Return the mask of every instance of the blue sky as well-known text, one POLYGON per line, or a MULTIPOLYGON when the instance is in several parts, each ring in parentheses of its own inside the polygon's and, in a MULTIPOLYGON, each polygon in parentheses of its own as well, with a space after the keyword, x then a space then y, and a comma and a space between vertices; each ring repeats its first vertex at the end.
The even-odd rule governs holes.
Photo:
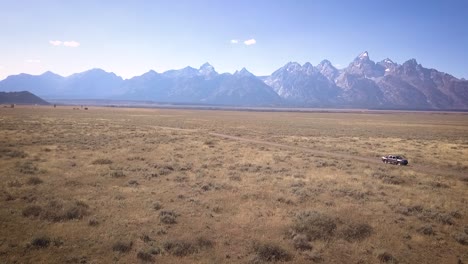
POLYGON ((177 1, 153 1, 87 0, 75 1, 53 0, 0 0, 0 80, 11 74, 25 73, 40 74, 49 70, 65 76, 93 68, 100 68, 128 78, 144 73, 151 69, 161 72, 166 70, 182 68, 189 65, 197 68, 205 62, 211 63, 218 72, 233 72, 244 67, 257 75, 267 75, 290 61, 318 63, 324 59, 328 59, 339 68, 345 67, 363 51, 368 51, 372 60, 379 61, 388 57, 399 63, 415 57, 423 66, 444 71, 459 77, 468 78, 468 0, 430 1, 327 0, 291 1, 274 0, 264 1, 209 1, 199 0, 177 1))

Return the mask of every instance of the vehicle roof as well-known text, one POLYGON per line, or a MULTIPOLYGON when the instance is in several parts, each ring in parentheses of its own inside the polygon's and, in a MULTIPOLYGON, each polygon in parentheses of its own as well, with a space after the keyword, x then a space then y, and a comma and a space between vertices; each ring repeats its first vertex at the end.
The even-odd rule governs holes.
POLYGON ((389 154, 386 156, 395 156, 404 157, 404 155, 398 154, 389 154))

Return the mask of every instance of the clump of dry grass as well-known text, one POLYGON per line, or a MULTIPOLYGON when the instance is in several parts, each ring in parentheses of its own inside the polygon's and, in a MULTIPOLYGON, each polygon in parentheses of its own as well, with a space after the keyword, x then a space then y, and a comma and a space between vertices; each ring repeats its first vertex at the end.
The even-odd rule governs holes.
POLYGON ((37 205, 30 205, 23 209, 22 214, 25 217, 33 218, 34 217, 38 217, 42 212, 42 207, 37 205))
POLYGON ((93 165, 105 165, 112 164, 113 162, 113 161, 109 159, 99 158, 101 159, 97 159, 92 162, 93 165))
POLYGON ((135 187, 139 185, 139 182, 136 180, 130 180, 128 183, 129 185, 135 187))
POLYGON ((126 176, 122 170, 114 170, 110 172, 110 176, 114 178, 122 178, 126 176))
POLYGON ((333 218, 323 214, 316 211, 308 211, 306 212, 302 212, 297 215, 293 222, 292 229, 295 234, 302 234, 306 236, 308 240, 318 240, 316 239, 329 240, 333 236, 337 226, 336 224, 336 220, 333 218))
POLYGON ((405 181, 405 180, 399 176, 393 173, 380 169, 379 170, 373 173, 372 176, 373 177, 382 180, 383 183, 395 185, 400 185, 406 182, 405 181))
MULTIPOLYGON (((215 243, 211 240, 204 237, 198 237, 195 241, 183 240, 170 240, 166 241, 161 245, 164 251, 172 255, 180 257, 190 255, 201 251, 213 248, 214 244, 215 243)), ((154 254, 159 254, 160 252, 158 251, 154 254)))
POLYGON ((432 225, 428 224, 426 225, 424 225, 417 229, 417 233, 418 232, 425 235, 435 235, 435 232, 432 225))
POLYGON ((24 174, 34 174, 38 173, 39 170, 37 166, 31 161, 27 161, 23 162, 17 163, 16 167, 20 170, 18 171, 24 174))
POLYGON ((344 225, 343 222, 338 219, 329 216, 316 211, 307 211, 299 213, 293 221, 289 234, 293 241, 294 247, 298 250, 308 250, 313 249, 309 241, 320 240, 329 241, 336 236, 349 242, 361 241, 371 236, 373 232, 373 228, 369 225, 365 223, 356 223, 352 222, 344 225))
POLYGON ((43 180, 38 177, 34 176, 29 178, 28 177, 27 184, 32 185, 37 185, 43 183, 43 180))
POLYGON ((145 243, 147 243, 153 241, 153 239, 147 234, 142 234, 140 237, 141 240, 145 243))
POLYGON ((14 196, 7 192, 5 192, 4 195, 5 196, 4 200, 7 201, 12 201, 16 199, 14 196))
POLYGON ((156 201, 153 205, 153 209, 157 211, 163 208, 162 202, 161 204, 160 202, 156 201))
POLYGON ((155 166, 153 167, 158 169, 158 173, 157 174, 161 176, 165 176, 170 174, 175 170, 173 166, 172 165, 164 164, 166 165, 161 165, 155 164, 157 165, 153 165, 155 166))
POLYGON ((465 229, 465 233, 460 232, 455 234, 454 237, 455 240, 459 243, 463 245, 468 245, 468 235, 465 229))
POLYGON ((51 239, 47 236, 40 236, 32 239, 30 243, 34 248, 45 248, 49 246, 51 242, 51 239))
POLYGON ((113 244, 112 249, 114 251, 122 253, 127 253, 131 250, 133 246, 133 242, 131 241, 118 241, 113 244))
POLYGON ((91 226, 98 226, 100 224, 99 220, 96 219, 96 218, 92 218, 88 220, 88 225, 91 226))
POLYGON ((396 212, 408 216, 416 216, 422 221, 426 222, 431 221, 436 221, 446 225, 454 225, 455 223, 454 218, 457 218, 457 212, 455 211, 451 213, 447 213, 438 211, 439 210, 433 209, 425 208, 420 205, 416 205, 412 206, 401 206, 396 209, 396 212))
POLYGON ((137 258, 144 262, 154 262, 154 258, 151 253, 146 252, 142 251, 139 251, 137 254, 137 258))
POLYGON ((357 200, 361 200, 368 199, 368 197, 372 195, 371 192, 367 191, 368 192, 362 192, 360 191, 347 188, 339 188, 341 189, 332 190, 332 193, 337 195, 338 196, 345 196, 350 197, 357 200))
POLYGON ((167 210, 160 211, 160 215, 159 213, 160 218, 160 222, 166 224, 175 224, 177 223, 176 218, 177 220, 178 215, 176 212, 167 210))
POLYGON ((293 258, 291 254, 287 251, 279 246, 271 243, 260 243, 256 242, 255 244, 254 242, 253 249, 255 254, 255 258, 254 262, 262 261, 263 262, 284 262, 291 261, 293 258))
POLYGON ((312 249, 312 245, 311 245, 307 236, 303 234, 299 234, 293 237, 293 245, 295 249, 304 251, 306 250, 310 250, 312 249))
POLYGON ((196 246, 200 249, 208 249, 213 248, 214 244, 215 243, 211 240, 207 238, 203 237, 198 237, 195 242, 196 246))
POLYGON ((449 185, 446 184, 438 181, 436 182, 431 182, 429 185, 434 188, 449 188, 449 185))
POLYGON ((284 204, 291 205, 295 205, 295 202, 293 200, 282 197, 278 197, 280 198, 277 198, 277 201, 284 204))
POLYGON ((240 175, 236 174, 229 176, 229 179, 232 181, 238 181, 238 182, 242 181, 242 179, 240 175))
POLYGON ((376 252, 377 258, 379 262, 384 263, 397 264, 398 262, 396 258, 391 254, 388 252, 384 250, 380 250, 376 252))
POLYGON ((361 223, 357 224, 352 224, 345 226, 340 232, 340 237, 350 242, 356 241, 360 241, 368 237, 373 233, 373 229, 370 225, 361 223))
POLYGON ((172 255, 181 257, 182 256, 186 256, 198 252, 198 250, 196 246, 190 242, 186 241, 176 240, 171 240, 163 243, 162 248, 168 253, 172 255))
POLYGON ((0 158, 4 157, 13 158, 24 158, 28 156, 24 151, 20 150, 14 150, 7 148, 0 148, 0 158))
POLYGON ((31 218, 39 217, 44 220, 47 220, 53 222, 59 222, 69 220, 77 219, 81 219, 89 214, 89 206, 85 203, 81 201, 77 201, 74 203, 64 204, 55 200, 50 202, 46 207, 42 207, 37 205, 31 205, 24 208, 22 212, 23 216, 31 218))
POLYGON ((12 180, 14 181, 8 181, 7 184, 8 187, 13 187, 18 188, 23 186, 23 185, 20 181, 16 180, 12 180))

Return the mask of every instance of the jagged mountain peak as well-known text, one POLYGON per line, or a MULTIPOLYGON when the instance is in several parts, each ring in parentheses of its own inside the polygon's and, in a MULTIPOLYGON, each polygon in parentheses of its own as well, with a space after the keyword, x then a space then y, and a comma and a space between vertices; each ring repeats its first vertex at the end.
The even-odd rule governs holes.
POLYGON ((98 68, 92 68, 94 69, 87 70, 83 72, 73 74, 68 77, 69 78, 73 79, 74 78, 81 78, 85 76, 93 76, 96 78, 103 76, 111 76, 114 78, 122 79, 121 78, 121 77, 112 72, 108 72, 102 69, 98 68))
POLYGON ((329 60, 322 60, 316 67, 319 72, 326 77, 331 81, 335 81, 334 80, 338 75, 338 70, 332 64, 329 60))
POLYGON ((53 75, 58 75, 56 74, 51 71, 48 71, 44 72, 42 75, 41 73, 42 76, 53 75))
POLYGON ((288 71, 290 72, 292 71, 296 71, 300 70, 302 66, 297 62, 288 62, 283 68, 288 71))
POLYGON ((209 63, 208 62, 204 63, 204 64, 200 66, 199 70, 214 70, 214 67, 209 63))
POLYGON ((344 71, 347 74, 351 74, 355 76, 359 76, 365 78, 369 78, 380 77, 384 75, 386 67, 381 65, 377 63, 377 64, 369 58, 369 55, 367 51, 365 51, 355 58, 344 71))
POLYGON ((364 51, 352 61, 349 65, 349 67, 356 67, 360 68, 366 65, 371 65, 375 64, 375 62, 371 60, 367 51, 364 51))
POLYGON ((289 62, 272 74, 272 75, 285 74, 291 73, 298 74, 311 74, 315 72, 317 72, 317 70, 311 63, 307 62, 302 65, 302 66, 297 62, 289 62))
POLYGON ((327 69, 337 70, 335 66, 333 66, 333 65, 330 61, 325 59, 326 60, 323 60, 316 66, 319 71, 321 71, 327 69))
POLYGON ((418 63, 416 59, 414 58, 411 59, 403 63, 403 65, 416 67, 417 65, 418 67, 418 63))
POLYGON ((171 78, 181 77, 186 78, 190 78, 199 75, 199 70, 189 66, 186 67, 178 70, 169 70, 163 73, 164 76, 171 78))
POLYGON ((385 74, 386 74, 393 71, 397 68, 398 64, 392 61, 391 59, 387 58, 377 63, 380 66, 384 68, 385 74))
POLYGON ((234 75, 239 76, 243 76, 247 77, 247 76, 251 77, 249 76, 255 76, 244 67, 239 71, 236 71, 234 74, 234 75))
POLYGON ((143 74, 142 76, 147 77, 151 77, 159 75, 156 71, 152 70, 149 70, 149 71, 143 74))
POLYGON ((200 75, 202 75, 206 77, 212 77, 216 75, 217 75, 217 73, 212 65, 207 62, 200 66, 199 71, 200 75))
POLYGON ((87 70, 81 73, 108 73, 104 70, 99 68, 93 68, 88 70, 87 70))
POLYGON ((366 51, 363 52, 356 58, 362 60, 364 59, 368 60, 370 59, 369 56, 368 52, 366 51))
POLYGON ((302 66, 297 62, 289 61, 291 62, 286 63, 285 66, 302 66))
POLYGON ((311 63, 307 62, 303 64, 302 69, 303 70, 309 74, 314 73, 312 72, 317 72, 317 70, 311 63))
POLYGON ((41 77, 52 78, 63 78, 62 76, 52 72, 53 71, 47 71, 40 75, 41 77))
POLYGON ((326 59, 322 60, 317 66, 323 66, 321 67, 327 66, 329 66, 333 67, 332 63, 328 60, 326 59))
POLYGON ((392 59, 387 58, 385 59, 381 62, 388 64, 397 64, 391 60, 392 59))
POLYGON ((192 71, 196 70, 196 69, 190 66, 187 66, 181 69, 183 71, 192 71))

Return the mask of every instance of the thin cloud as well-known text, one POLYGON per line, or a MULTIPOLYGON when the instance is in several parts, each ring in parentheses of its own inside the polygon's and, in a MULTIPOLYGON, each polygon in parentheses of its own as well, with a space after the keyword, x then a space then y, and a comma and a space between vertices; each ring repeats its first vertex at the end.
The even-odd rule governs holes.
POLYGON ((75 48, 80 46, 80 43, 76 41, 64 41, 56 40, 52 40, 48 42, 54 46, 62 46, 75 48))
POLYGON ((239 42, 239 40, 235 39, 233 39, 229 42, 232 44, 238 44, 239 42))
POLYGON ((64 44, 63 45, 67 47, 72 47, 74 48, 80 46, 80 43, 75 41, 66 41, 62 43, 64 44))
POLYGON ((246 40, 245 39, 244 44, 248 46, 256 44, 256 40, 254 39, 248 39, 250 40, 246 40))
POLYGON ((54 46, 58 46, 62 45, 62 41, 56 40, 53 40, 49 41, 50 44, 54 46))

